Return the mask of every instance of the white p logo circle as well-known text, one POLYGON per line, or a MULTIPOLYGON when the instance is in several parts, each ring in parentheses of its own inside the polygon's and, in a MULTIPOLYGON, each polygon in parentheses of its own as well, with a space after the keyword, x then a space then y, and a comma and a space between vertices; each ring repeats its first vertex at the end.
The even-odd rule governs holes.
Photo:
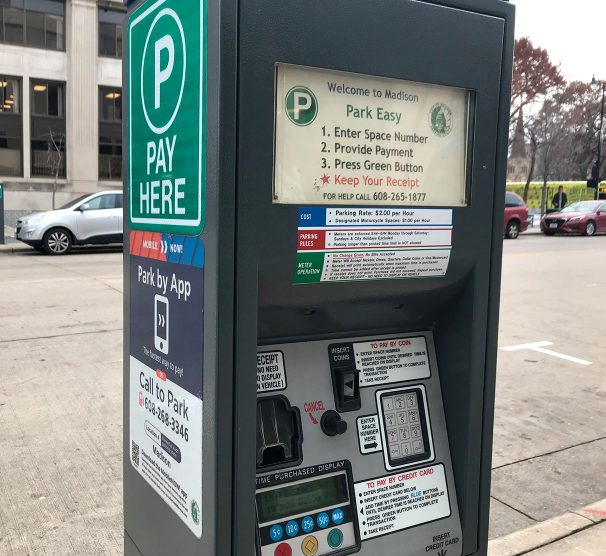
POLYGON ((300 115, 301 111, 305 111, 309 109, 312 105, 312 97, 308 93, 300 91, 294 92, 294 110, 293 108, 294 115, 294 119, 298 121, 300 120, 300 115))
POLYGON ((177 116, 182 99, 186 80, 187 58, 185 37, 183 27, 179 18, 175 11, 169 8, 165 8, 156 15, 147 33, 141 61, 141 81, 140 86, 142 107, 146 122, 152 132, 158 135, 165 133, 171 126, 177 116))
POLYGON ((160 108, 161 102, 161 96, 160 91, 161 85, 169 79, 172 73, 174 66, 174 51, 175 53, 174 41, 170 35, 166 35, 155 42, 155 61, 154 65, 155 71, 155 86, 154 105, 155 109, 160 108), (161 64, 162 52, 165 50, 168 54, 168 60, 165 67, 161 69, 161 64))

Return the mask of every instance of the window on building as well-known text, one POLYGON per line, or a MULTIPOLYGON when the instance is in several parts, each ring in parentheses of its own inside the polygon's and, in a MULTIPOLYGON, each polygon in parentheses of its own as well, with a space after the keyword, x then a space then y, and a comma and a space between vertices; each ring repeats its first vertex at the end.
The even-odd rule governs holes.
POLYGON ((65 83, 42 80, 31 80, 31 154, 32 160, 31 175, 36 176, 65 177, 66 159, 65 93, 65 83))
POLYGON ((99 87, 99 179, 107 179, 120 180, 122 177, 122 92, 121 88, 99 87))
POLYGON ((64 14, 65 10, 64 0, 0 0, 0 42, 57 50, 65 50, 64 14))
POLYGON ((22 122, 21 99, 21 80, 16 77, 5 76, 0 73, 0 176, 23 176, 22 159, 22 122))
POLYGON ((104 56, 122 58, 122 24, 125 14, 124 10, 108 8, 100 5, 98 14, 99 20, 99 55, 104 56))

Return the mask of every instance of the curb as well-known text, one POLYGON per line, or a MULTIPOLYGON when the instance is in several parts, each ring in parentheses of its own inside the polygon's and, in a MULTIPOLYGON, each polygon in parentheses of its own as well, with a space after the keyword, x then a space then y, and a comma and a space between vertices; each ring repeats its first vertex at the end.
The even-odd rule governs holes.
POLYGON ((606 498, 572 512, 567 512, 559 516, 539 523, 535 525, 496 539, 489 541, 488 546, 488 556, 518 556, 523 555, 591 527, 606 520, 606 498))
POLYGON ((20 253, 33 251, 33 249, 27 246, 23 245, 23 246, 18 243, 12 244, 11 242, 6 244, 0 244, 0 255, 11 255, 16 253, 20 253))

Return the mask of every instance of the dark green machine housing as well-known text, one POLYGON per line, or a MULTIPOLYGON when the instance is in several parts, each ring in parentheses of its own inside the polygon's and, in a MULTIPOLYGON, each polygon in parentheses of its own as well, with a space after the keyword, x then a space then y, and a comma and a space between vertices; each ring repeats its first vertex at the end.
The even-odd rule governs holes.
MULTIPOLYGON (((124 501, 126 555, 253 556, 257 542, 256 488, 257 418, 256 354, 267 346, 370 337, 402 337, 423 331, 433 338, 447 438, 461 529, 460 554, 471 555, 487 554, 491 461, 509 107, 512 67, 514 6, 503 0, 350 0, 291 2, 272 0, 216 0, 207 4, 206 225, 199 237, 205 247, 204 336, 193 340, 204 343, 203 376, 203 425, 201 539, 192 533, 150 486, 142 480, 129 459, 130 382, 130 327, 139 317, 131 312, 129 273, 132 258, 125 243, 124 501), (469 156, 468 206, 453 208, 453 249, 445 277, 293 285, 297 248, 297 211, 300 206, 272 203, 274 151, 275 75, 277 62, 472 90, 475 100, 469 156)), ((380 556, 401 556, 399 549, 418 529, 413 527, 394 535, 393 551, 380 556)), ((293 467, 306 468, 306 435, 302 435, 302 458, 293 458, 293 467)), ((362 541, 359 554, 378 556, 362 541)), ((142 4, 151 5, 153 1, 129 3, 129 14, 142 4)), ((305 410, 298 406, 299 419, 307 419, 305 410)), ((131 229, 125 216, 125 242, 131 229)), ((350 421, 347 435, 355 429, 350 421)))

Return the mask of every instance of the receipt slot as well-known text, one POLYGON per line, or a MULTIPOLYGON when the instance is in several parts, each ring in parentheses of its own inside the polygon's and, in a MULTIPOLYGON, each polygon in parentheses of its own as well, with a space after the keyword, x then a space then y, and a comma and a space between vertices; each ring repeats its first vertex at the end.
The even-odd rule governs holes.
POLYGON ((201 556, 452 556, 485 555, 487 546, 504 192, 513 37, 513 5, 499 0, 281 2, 274 0, 206 1, 194 0, 148 0, 130 2, 124 29, 125 176, 124 493, 125 554, 201 556))

